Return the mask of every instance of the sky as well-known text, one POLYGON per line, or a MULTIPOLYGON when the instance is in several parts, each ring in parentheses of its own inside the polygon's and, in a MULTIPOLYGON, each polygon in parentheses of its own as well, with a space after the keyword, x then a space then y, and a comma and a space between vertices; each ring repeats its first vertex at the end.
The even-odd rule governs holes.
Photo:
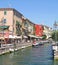
POLYGON ((36 24, 41 24, 46 25, 50 27, 53 27, 54 22, 57 21, 58 21, 58 0, 0 0, 0 8, 14 8, 24 15, 24 17, 28 18, 29 20, 36 24))

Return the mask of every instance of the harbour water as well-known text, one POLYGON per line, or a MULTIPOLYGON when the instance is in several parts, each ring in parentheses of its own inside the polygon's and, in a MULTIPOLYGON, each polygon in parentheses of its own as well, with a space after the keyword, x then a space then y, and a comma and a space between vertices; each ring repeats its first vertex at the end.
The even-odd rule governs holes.
POLYGON ((58 65, 58 61, 55 61, 53 58, 53 53, 51 44, 46 44, 36 47, 30 47, 23 49, 20 50, 13 53, 7 54, 0 56, 0 65, 58 65))

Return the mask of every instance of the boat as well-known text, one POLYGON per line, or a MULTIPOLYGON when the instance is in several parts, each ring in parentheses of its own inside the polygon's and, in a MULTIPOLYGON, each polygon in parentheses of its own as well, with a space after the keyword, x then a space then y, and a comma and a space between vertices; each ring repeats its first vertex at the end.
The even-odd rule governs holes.
POLYGON ((32 45, 34 47, 39 45, 38 41, 35 39, 34 38, 32 45))
POLYGON ((54 51, 58 51, 58 42, 54 42, 56 43, 53 43, 52 47, 54 51))
POLYGON ((33 42, 32 46, 35 47, 40 46, 38 45, 43 45, 44 43, 40 41, 33 41, 33 42))
POLYGON ((27 47, 25 46, 20 47, 23 49, 27 47))
POLYGON ((14 49, 10 48, 9 50, 10 52, 14 52, 14 49))
POLYGON ((36 44, 32 44, 32 47, 38 47, 39 45, 39 43, 34 43, 36 44))
POLYGON ((43 42, 39 42, 39 45, 43 45, 44 43, 43 42))

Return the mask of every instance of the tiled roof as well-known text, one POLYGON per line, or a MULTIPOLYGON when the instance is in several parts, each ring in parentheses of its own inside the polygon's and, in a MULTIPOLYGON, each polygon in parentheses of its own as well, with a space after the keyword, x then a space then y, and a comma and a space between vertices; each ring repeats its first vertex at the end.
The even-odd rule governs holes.
POLYGON ((13 10, 13 8, 0 8, 0 10, 13 10))

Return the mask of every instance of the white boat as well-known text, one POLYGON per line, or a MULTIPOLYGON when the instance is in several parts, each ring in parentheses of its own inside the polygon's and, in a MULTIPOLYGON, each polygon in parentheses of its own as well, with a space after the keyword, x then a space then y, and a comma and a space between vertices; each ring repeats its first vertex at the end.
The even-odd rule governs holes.
POLYGON ((35 47, 41 45, 42 45, 44 44, 40 41, 35 41, 37 42, 33 42, 32 46, 35 47))
POLYGON ((34 47, 39 45, 38 41, 37 43, 33 43, 32 46, 34 47))
POLYGON ((10 48, 9 51, 11 52, 15 52, 13 51, 15 50, 10 48))
POLYGON ((23 49, 27 47, 25 46, 20 47, 23 49))
POLYGON ((36 42, 31 45, 38 45, 40 43, 36 42))
POLYGON ((58 51, 58 46, 53 46, 53 50, 56 51, 58 51))
POLYGON ((58 42, 54 42, 56 43, 53 43, 52 47, 54 51, 58 51, 58 42))

